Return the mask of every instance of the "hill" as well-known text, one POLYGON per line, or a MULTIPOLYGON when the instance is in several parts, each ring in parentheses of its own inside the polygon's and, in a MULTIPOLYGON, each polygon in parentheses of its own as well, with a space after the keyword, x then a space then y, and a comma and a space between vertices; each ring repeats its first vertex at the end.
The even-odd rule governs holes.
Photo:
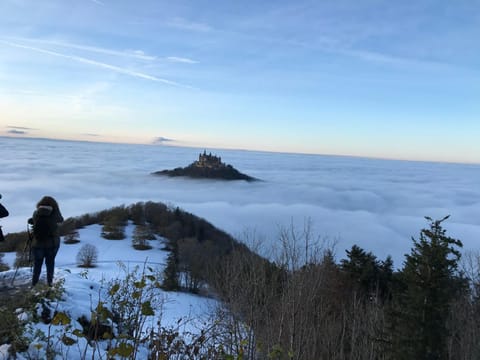
POLYGON ((237 180, 254 181, 258 180, 248 175, 241 173, 230 164, 226 164, 221 161, 221 158, 211 154, 207 154, 205 150, 204 153, 199 155, 198 160, 185 167, 179 167, 172 170, 163 170, 152 173, 155 175, 165 175, 173 177, 180 176, 195 178, 220 179, 225 180, 237 180))
POLYGON ((26 232, 7 234, 5 243, 0 243, 0 262, 4 271, 0 271, 0 358, 9 358, 9 354, 19 358, 57 358, 61 359, 114 358, 167 358, 181 354, 187 358, 223 358, 224 351, 217 344, 225 344, 224 334, 228 333, 215 316, 220 304, 207 280, 213 276, 209 274, 229 252, 238 251, 244 252, 248 249, 228 235, 202 219, 176 208, 172 208, 160 203, 147 202, 117 207, 92 214, 67 219, 61 226, 62 244, 56 259, 54 286, 47 288, 44 267, 39 284, 34 288, 30 288, 31 274, 26 232))
MULTIPOLYGON (((355 245, 346 254, 346 258, 337 263, 332 249, 325 248, 309 231, 308 224, 302 232, 292 227, 280 232, 274 261, 269 261, 203 219, 177 208, 160 203, 147 202, 118 207, 66 220, 60 229, 63 242, 56 264, 54 286, 50 289, 43 284, 32 289, 25 289, 31 276, 27 254, 23 251, 27 233, 7 234, 5 243, 0 243, 0 252, 13 263, 12 252, 16 252, 15 270, 0 271, 0 358, 39 359, 83 359, 87 358, 172 359, 319 359, 374 358, 379 359, 428 358, 434 349, 436 358, 467 359, 477 358, 480 319, 478 290, 480 282, 478 257, 470 258, 468 279, 458 267, 460 241, 446 236, 442 224, 449 216, 437 221, 427 217, 429 227, 421 230, 419 241, 412 237, 413 245, 402 269, 394 271, 391 257, 383 260, 355 245), (431 340, 436 347, 422 346, 431 340), (427 310, 430 317, 423 320, 427 310)), ((246 241, 266 253, 257 238, 246 241)))

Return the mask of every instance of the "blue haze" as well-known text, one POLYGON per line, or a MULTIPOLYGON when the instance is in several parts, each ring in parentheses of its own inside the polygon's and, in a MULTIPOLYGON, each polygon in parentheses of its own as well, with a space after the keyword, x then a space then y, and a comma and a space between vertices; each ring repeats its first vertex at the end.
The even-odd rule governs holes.
POLYGON ((389 254, 393 257, 396 267, 400 267, 412 244, 411 237, 417 238, 421 228, 427 225, 424 215, 438 219, 450 213, 451 217, 445 224, 448 234, 463 241, 465 250, 480 250, 480 165, 395 161, 363 158, 223 150, 211 151, 240 171, 264 181, 249 183, 243 181, 229 182, 160 177, 151 175, 154 171, 189 165, 204 149, 178 147, 77 142, 34 139, 17 139, 0 137, 2 152, 0 183, 1 200, 12 215, 0 221, 5 233, 24 230, 36 203, 42 196, 48 194, 57 198, 65 217, 76 216, 124 204, 128 205, 140 201, 159 201, 181 208, 205 219, 243 241, 254 236, 263 242, 262 252, 269 254, 269 250, 279 246, 279 233, 292 225, 300 232, 306 222, 311 220, 313 233, 328 244, 335 244, 337 260, 345 256, 345 249, 357 244, 383 259, 389 254))

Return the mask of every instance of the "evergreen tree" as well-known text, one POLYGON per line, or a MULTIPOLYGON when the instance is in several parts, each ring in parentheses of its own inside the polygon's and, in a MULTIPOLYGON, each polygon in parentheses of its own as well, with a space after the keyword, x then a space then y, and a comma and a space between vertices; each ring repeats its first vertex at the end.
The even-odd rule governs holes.
POLYGON ((178 267, 179 269, 178 248, 178 244, 176 240, 172 240, 174 241, 170 241, 170 253, 167 259, 167 263, 164 272, 164 276, 162 286, 163 289, 167 291, 175 291, 180 289, 179 280, 178 267))
POLYGON ((406 260, 400 276, 401 287, 395 297, 396 304, 393 316, 393 328, 392 339, 394 346, 395 359, 447 359, 447 319, 451 302, 461 288, 464 283, 457 270, 460 253, 458 248, 463 246, 459 240, 446 236, 446 231, 442 227, 442 222, 446 220, 448 216, 440 220, 433 221, 430 217, 425 217, 430 223, 429 228, 421 230, 419 240, 413 239, 413 247, 410 254, 406 254, 406 260))
POLYGON ((365 251, 357 245, 353 245, 351 249, 346 251, 347 255, 347 259, 341 260, 341 269, 348 277, 352 281, 353 287, 369 297, 373 295, 383 297, 388 291, 393 271, 393 263, 391 257, 387 257, 385 261, 378 261, 375 255, 370 252, 365 251))

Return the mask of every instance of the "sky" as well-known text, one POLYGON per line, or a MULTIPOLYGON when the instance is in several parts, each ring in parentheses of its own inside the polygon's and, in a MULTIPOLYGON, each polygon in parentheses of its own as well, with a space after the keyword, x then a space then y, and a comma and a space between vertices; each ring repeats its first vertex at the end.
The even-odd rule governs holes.
POLYGON ((0 4, 0 136, 39 137, 116 142, 301 153, 328 154, 449 162, 480 163, 480 100, 480 2, 476 0, 427 0, 395 2, 387 0, 262 1, 146 0, 137 1, 115 0, 3 0, 0 4))
MULTIPOLYGON (((163 271, 168 253, 162 249, 165 239, 158 238, 149 242, 151 250, 137 251, 132 248, 132 237, 135 226, 130 223, 125 229, 126 239, 113 241, 102 239, 100 235, 103 228, 99 225, 92 225, 79 230, 79 244, 61 244, 55 263, 54 284, 63 282, 65 291, 60 299, 49 304, 51 311, 64 312, 72 319, 72 326, 67 332, 67 336, 79 341, 68 350, 60 341, 52 341, 57 352, 73 360, 106 356, 108 341, 104 341, 97 352, 87 344, 86 339, 72 335, 74 329, 83 329, 77 320, 83 316, 90 320, 92 309, 101 301, 110 309, 110 299, 106 294, 110 288, 110 281, 124 278, 128 271, 138 280, 144 265, 147 264, 154 272, 145 271, 147 275, 159 276, 163 271), (88 269, 77 267, 77 255, 85 244, 93 245, 99 254, 94 268, 88 269)), ((148 329, 157 330, 160 325, 165 328, 176 330, 188 340, 188 334, 199 334, 201 328, 206 328, 213 316, 218 304, 215 300, 187 293, 175 292, 167 292, 158 289, 153 304, 156 314, 145 321, 144 333, 148 333, 148 329)), ((67 327, 54 325, 50 327, 40 322, 29 321, 25 335, 29 340, 28 350, 19 354, 19 358, 46 358, 45 352, 46 342, 35 333, 38 330, 50 335, 52 339, 61 339, 67 327)), ((0 284, 5 288, 16 286, 27 286, 31 283, 32 273, 30 267, 20 268, 16 273, 14 265, 15 253, 6 253, 3 261, 11 266, 11 270, 0 272, 0 284)), ((44 264, 42 271, 37 292, 42 295, 42 288, 46 283, 46 269, 44 264)), ((1 344, 0 349, 0 359, 8 359, 8 344, 1 344)), ((137 358, 148 358, 148 349, 141 345, 137 358)), ((26 311, 17 311, 19 317, 27 319, 26 311)))
POLYGON ((444 226, 448 234, 463 241, 465 252, 480 252, 480 165, 384 160, 364 158, 226 150, 212 152, 241 172, 262 180, 257 182, 198 180, 177 177, 153 176, 152 172, 186 166, 193 162, 204 149, 187 147, 97 143, 14 138, 0 138, 2 146, 0 181, 1 202, 11 214, 0 221, 4 233, 25 231, 27 222, 40 198, 47 194, 57 199, 64 217, 74 217, 136 202, 156 201, 191 212, 248 245, 254 245, 253 250, 264 256, 275 260, 281 248, 279 239, 285 230, 296 233, 300 243, 306 225, 310 225, 310 238, 325 249, 332 249, 338 261, 345 257, 345 251, 355 244, 383 260, 390 254, 396 268, 402 268, 405 254, 410 252, 413 237, 418 239, 420 230, 428 226, 425 215, 437 220, 450 215, 444 226))

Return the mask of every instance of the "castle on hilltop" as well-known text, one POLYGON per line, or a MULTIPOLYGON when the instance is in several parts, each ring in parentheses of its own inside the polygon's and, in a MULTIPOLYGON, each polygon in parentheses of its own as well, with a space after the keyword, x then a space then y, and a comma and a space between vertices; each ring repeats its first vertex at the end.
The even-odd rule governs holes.
POLYGON ((206 149, 204 152, 199 154, 198 160, 195 161, 186 167, 180 167, 170 170, 163 170, 152 173, 156 175, 181 176, 185 176, 193 178, 219 179, 224 180, 237 180, 256 181, 257 179, 242 173, 237 170, 231 165, 223 163, 222 164, 221 157, 206 153, 206 149))
POLYGON ((221 162, 221 158, 211 154, 211 153, 207 154, 205 149, 204 154, 200 153, 198 161, 194 161, 194 165, 198 167, 209 168, 218 168, 223 167, 226 165, 221 162))

